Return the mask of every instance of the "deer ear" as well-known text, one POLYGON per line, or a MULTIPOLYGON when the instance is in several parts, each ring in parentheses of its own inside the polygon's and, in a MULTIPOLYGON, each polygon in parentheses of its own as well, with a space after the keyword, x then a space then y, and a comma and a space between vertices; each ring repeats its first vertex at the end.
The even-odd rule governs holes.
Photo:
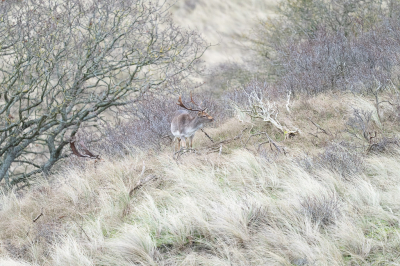
POLYGON ((207 112, 208 107, 207 109, 206 107, 203 111, 203 112, 207 112))

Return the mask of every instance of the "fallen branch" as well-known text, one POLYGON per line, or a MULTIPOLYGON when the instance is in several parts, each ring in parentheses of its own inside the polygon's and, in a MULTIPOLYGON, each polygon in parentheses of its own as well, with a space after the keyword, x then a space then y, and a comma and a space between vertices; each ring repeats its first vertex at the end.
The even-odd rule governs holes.
POLYGON ((316 135, 314 135, 310 133, 311 135, 315 136, 319 133, 318 130, 319 130, 325 134, 328 135, 332 136, 332 134, 324 129, 319 125, 313 121, 312 122, 311 118, 308 118, 311 123, 316 127, 317 127, 317 130, 316 135))
POLYGON ((88 149, 83 143, 81 140, 79 143, 82 147, 84 154, 81 154, 78 150, 75 145, 76 140, 75 137, 71 137, 70 142, 70 147, 74 155, 78 156, 79 157, 86 157, 92 159, 99 159, 100 157, 99 155, 95 155, 91 152, 88 149))
POLYGON ((249 128, 247 127, 242 130, 241 131, 238 135, 233 138, 228 139, 217 142, 211 145, 206 147, 206 149, 209 149, 214 147, 217 146, 218 146, 219 148, 220 144, 225 144, 238 139, 242 138, 242 136, 245 130, 249 128))
MULTIPOLYGON (((298 129, 290 130, 285 126, 282 125, 277 119, 278 114, 279 112, 276 103, 271 104, 268 100, 264 101, 263 95, 255 92, 247 93, 249 102, 248 109, 246 110, 241 109, 241 111, 248 114, 252 118, 258 119, 262 119, 263 121, 271 123, 275 127, 284 134, 284 140, 301 132, 298 129)), ((290 94, 288 94, 287 110, 290 114, 290 109, 288 108, 290 101, 290 94)))
POLYGON ((277 145, 275 141, 271 138, 267 132, 260 132, 258 133, 257 133, 250 135, 243 147, 243 148, 247 148, 246 147, 251 138, 255 136, 264 135, 266 136, 268 140, 263 142, 258 145, 258 147, 257 151, 259 151, 259 150, 263 144, 270 143, 270 147, 272 151, 273 150, 272 146, 274 146, 276 150, 281 154, 283 149, 283 152, 286 156, 286 152, 283 146, 281 151, 281 147, 277 145))
POLYGON ((149 182, 155 179, 157 179, 158 178, 154 175, 150 175, 142 179, 139 179, 139 180, 135 186, 135 187, 130 190, 129 195, 131 197, 133 196, 135 191, 139 189, 144 185, 149 182))

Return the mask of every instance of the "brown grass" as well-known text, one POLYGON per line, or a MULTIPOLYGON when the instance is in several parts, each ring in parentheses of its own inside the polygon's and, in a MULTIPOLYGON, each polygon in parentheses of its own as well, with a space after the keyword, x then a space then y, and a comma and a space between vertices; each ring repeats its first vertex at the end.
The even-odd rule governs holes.
MULTIPOLYGON (((351 172, 351 178, 344 178, 340 172, 327 166, 318 156, 324 153, 327 146, 351 138, 343 131, 348 117, 352 115, 352 105, 362 108, 369 106, 369 99, 341 94, 328 94, 304 100, 295 100, 290 107, 291 115, 283 107, 277 118, 283 123, 290 124, 301 129, 300 135, 287 140, 276 138, 273 128, 257 121, 232 119, 217 128, 204 129, 219 144, 213 144, 203 133, 198 132, 194 143, 197 153, 185 153, 177 160, 172 160, 172 148, 166 147, 163 152, 137 155, 94 164, 89 163, 84 167, 72 167, 37 183, 30 190, 2 193, 0 212, 0 265, 228 265, 318 265, 399 264, 399 214, 400 156, 395 147, 391 153, 357 153, 363 158, 361 171, 351 172), (248 137, 261 130, 267 130, 278 146, 286 148, 286 156, 267 144, 261 153, 256 146, 265 139, 253 137, 245 146, 248 137), (314 137, 316 129, 308 118, 332 134, 319 133, 314 137), (306 167, 298 161, 308 155, 310 165, 306 167), (44 213, 34 222, 40 213, 44 213)), ((387 132, 398 133, 396 125, 390 127, 385 125, 387 132)), ((355 151, 344 146, 350 153, 355 151)))

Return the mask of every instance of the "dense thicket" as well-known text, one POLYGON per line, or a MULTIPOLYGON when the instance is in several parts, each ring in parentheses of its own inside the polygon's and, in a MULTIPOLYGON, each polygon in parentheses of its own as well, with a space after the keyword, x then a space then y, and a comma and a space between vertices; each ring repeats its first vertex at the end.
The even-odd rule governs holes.
POLYGON ((151 91, 165 91, 170 80, 175 82, 189 75, 206 47, 200 36, 195 32, 184 30, 174 25, 168 13, 169 7, 166 3, 159 5, 146 0, 129 1, 121 0, 80 1, 82 0, 52 1, 29 0, 21 2, 0 1, 0 182, 4 179, 7 184, 17 183, 41 172, 47 173, 56 162, 67 155, 64 148, 82 125, 95 120, 105 111, 114 106, 121 106, 138 99, 143 95, 151 91))
POLYGON ((348 90, 362 92, 384 88, 399 84, 398 76, 396 70, 400 63, 399 59, 400 43, 400 17, 398 16, 400 9, 398 1, 376 1, 342 0, 333 1, 317 0, 288 0, 282 2, 279 9, 280 17, 276 19, 261 22, 255 33, 254 43, 257 51, 267 62, 267 69, 268 75, 273 77, 282 91, 303 92, 314 95, 327 90, 348 90))

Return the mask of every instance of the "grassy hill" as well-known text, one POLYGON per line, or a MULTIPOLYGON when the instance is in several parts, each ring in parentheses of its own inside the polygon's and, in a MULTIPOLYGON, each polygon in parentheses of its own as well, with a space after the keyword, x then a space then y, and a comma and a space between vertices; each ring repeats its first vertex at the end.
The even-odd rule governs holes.
MULTIPOLYGON (((2 196, 0 213, 1 265, 246 265, 386 265, 399 263, 399 215, 400 156, 397 144, 386 144, 383 150, 367 151, 356 148, 356 140, 349 144, 353 136, 346 131, 346 121, 354 115, 354 108, 373 109, 372 99, 344 93, 333 94, 327 93, 311 99, 293 101, 288 112, 282 109, 278 118, 301 129, 300 134, 292 138, 275 142, 283 153, 270 144, 259 145, 266 140, 255 133, 267 130, 271 136, 280 134, 265 122, 247 119, 239 114, 218 127, 205 129, 214 140, 214 144, 199 131, 195 139, 196 153, 185 153, 174 161, 172 147, 165 147, 162 152, 145 153, 118 159, 108 159, 95 163, 90 161, 63 171, 47 180, 40 180, 28 191, 10 193, 2 196)), ((394 126, 385 130, 397 135, 400 130, 394 126)), ((393 112, 388 104, 384 109, 387 114, 393 112)))
MULTIPOLYGON (((209 48, 203 58, 209 66, 228 64, 205 78, 208 86, 198 88, 195 94, 209 109, 216 122, 203 130, 211 137, 198 130, 194 139, 194 150, 175 152, 172 141, 167 137, 171 114, 176 108, 177 95, 146 95, 126 119, 118 112, 97 144, 91 146, 103 159, 95 160, 71 156, 60 161, 49 176, 33 179, 29 185, 0 191, 0 265, 119 265, 400 265, 400 259, 400 74, 400 38, 397 33, 400 26, 394 3, 388 17, 383 8, 376 11, 373 0, 368 8, 360 9, 365 3, 357 0, 339 1, 337 6, 329 6, 329 1, 287 1, 278 20, 256 21, 269 15, 275 3, 266 1, 228 1, 184 0, 170 9, 180 26, 196 28, 212 43, 219 42, 219 46, 209 48), (256 56, 238 44, 256 23, 259 27, 253 49, 260 53, 256 56), (338 29, 331 23, 338 13, 351 22, 338 29)), ((185 99, 191 89, 183 88, 185 99)))

